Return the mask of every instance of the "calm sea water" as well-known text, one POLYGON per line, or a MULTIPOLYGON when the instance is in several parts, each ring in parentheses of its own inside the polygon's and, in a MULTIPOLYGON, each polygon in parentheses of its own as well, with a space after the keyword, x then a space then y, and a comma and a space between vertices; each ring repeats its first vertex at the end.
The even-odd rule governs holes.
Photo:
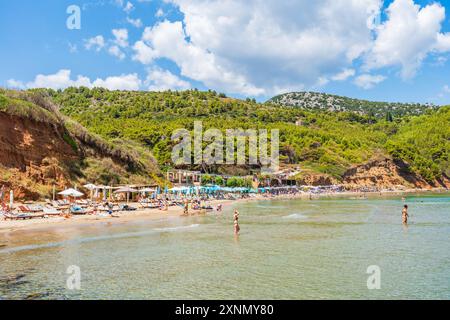
POLYGON ((450 197, 441 195, 408 197, 406 202, 410 205, 410 225, 404 228, 401 223, 402 200, 392 198, 377 198, 365 200, 326 199, 322 200, 261 201, 235 204, 240 211, 241 234, 238 239, 233 236, 232 205, 228 206, 222 214, 115 225, 105 224, 73 229, 51 229, 47 232, 16 232, 0 236, 0 284, 0 298, 5 299, 18 298, 51 299, 284 299, 450 299, 450 197), (66 288, 67 268, 73 264, 81 268, 81 290, 70 291, 66 288), (367 267, 377 265, 381 272, 381 290, 367 290, 367 267))

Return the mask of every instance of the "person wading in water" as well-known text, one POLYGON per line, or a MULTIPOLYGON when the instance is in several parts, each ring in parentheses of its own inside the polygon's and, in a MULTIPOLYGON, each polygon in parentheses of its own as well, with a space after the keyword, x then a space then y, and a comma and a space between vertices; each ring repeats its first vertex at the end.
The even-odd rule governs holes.
POLYGON ((409 218, 408 211, 408 205, 404 205, 404 207, 402 211, 402 223, 405 225, 409 224, 408 223, 408 216, 409 218))
POLYGON ((235 235, 239 235, 240 230, 239 221, 238 223, 239 217, 239 213, 236 209, 234 212, 234 231, 235 235))

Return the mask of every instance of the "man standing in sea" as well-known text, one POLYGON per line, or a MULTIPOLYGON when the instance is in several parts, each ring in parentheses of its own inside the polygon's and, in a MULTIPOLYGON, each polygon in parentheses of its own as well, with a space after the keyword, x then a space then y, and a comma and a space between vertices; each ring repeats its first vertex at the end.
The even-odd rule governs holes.
POLYGON ((409 224, 408 223, 408 216, 409 218, 408 211, 408 205, 405 204, 403 209, 402 212, 402 223, 405 225, 409 224))

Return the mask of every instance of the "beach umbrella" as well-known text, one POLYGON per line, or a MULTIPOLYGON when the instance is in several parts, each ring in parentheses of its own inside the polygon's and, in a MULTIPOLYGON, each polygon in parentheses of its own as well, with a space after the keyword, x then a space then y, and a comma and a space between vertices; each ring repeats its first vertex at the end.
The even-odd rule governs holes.
POLYGON ((63 196, 80 197, 84 195, 84 194, 72 188, 70 188, 58 193, 58 194, 63 196))
POLYGON ((89 190, 90 190, 90 198, 92 202, 93 196, 94 189, 97 187, 93 184, 89 184, 91 183, 84 185, 83 187, 89 190))
POLYGON ((129 201, 129 193, 139 192, 139 190, 131 188, 132 187, 122 187, 113 192, 116 193, 126 193, 127 200, 127 204, 129 201))

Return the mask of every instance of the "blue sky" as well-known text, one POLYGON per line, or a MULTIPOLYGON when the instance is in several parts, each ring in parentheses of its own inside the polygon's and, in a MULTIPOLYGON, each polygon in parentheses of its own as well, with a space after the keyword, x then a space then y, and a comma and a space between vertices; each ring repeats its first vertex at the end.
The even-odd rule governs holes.
POLYGON ((450 105, 450 1, 376 0, 346 1, 318 0, 314 2, 303 0, 282 3, 274 0, 261 1, 175 0, 82 0, 40 0, 0 1, 0 36, 2 49, 0 53, 0 86, 20 88, 46 87, 63 88, 72 85, 100 86, 112 89, 155 90, 196 88, 211 89, 237 97, 254 97, 261 102, 276 94, 291 91, 312 90, 378 101, 427 102, 450 105), (66 23, 70 15, 66 11, 71 4, 80 7, 81 30, 68 29, 66 23))

